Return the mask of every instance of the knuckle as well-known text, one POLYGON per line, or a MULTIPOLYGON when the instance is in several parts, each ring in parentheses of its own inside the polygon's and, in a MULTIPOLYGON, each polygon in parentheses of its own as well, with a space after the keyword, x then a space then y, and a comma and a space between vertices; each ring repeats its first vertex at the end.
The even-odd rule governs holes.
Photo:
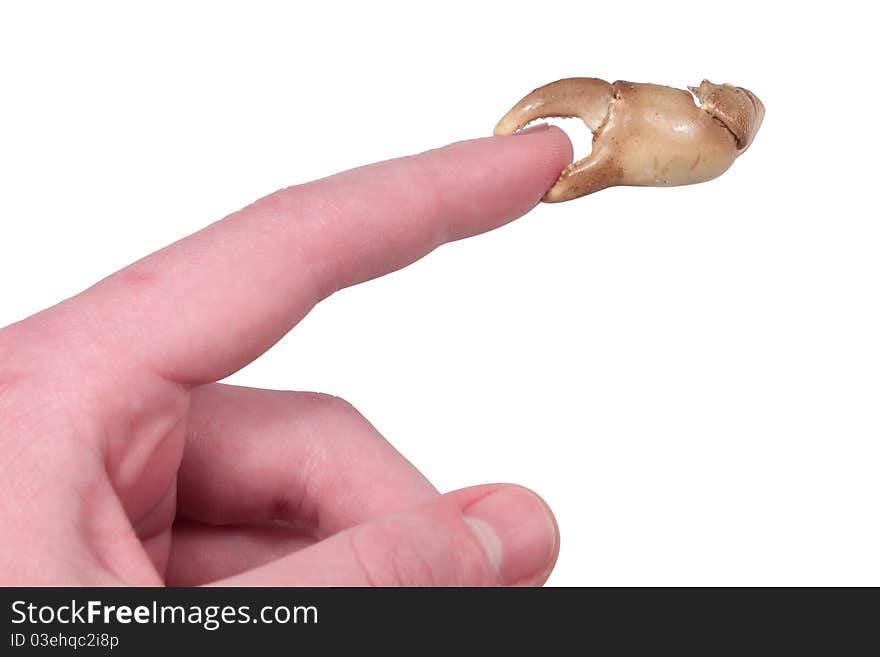
POLYGON ((370 526, 362 531, 353 533, 351 546, 359 566, 368 585, 375 587, 429 586, 437 585, 437 581, 432 565, 409 537, 379 526, 370 526))
POLYGON ((352 404, 342 398, 326 393, 310 393, 311 401, 315 410, 320 413, 324 413, 335 416, 341 416, 359 419, 363 417, 352 404))

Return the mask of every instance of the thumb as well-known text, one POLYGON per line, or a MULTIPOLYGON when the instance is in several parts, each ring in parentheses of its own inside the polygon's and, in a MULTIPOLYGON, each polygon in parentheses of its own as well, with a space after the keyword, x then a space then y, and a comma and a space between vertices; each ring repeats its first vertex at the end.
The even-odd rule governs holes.
POLYGON ((558 529, 550 509, 536 494, 518 485, 495 484, 473 487, 450 493, 405 512, 394 514, 338 533, 327 539, 286 557, 233 577, 215 583, 221 586, 480 586, 541 585, 546 581, 558 555, 558 529))

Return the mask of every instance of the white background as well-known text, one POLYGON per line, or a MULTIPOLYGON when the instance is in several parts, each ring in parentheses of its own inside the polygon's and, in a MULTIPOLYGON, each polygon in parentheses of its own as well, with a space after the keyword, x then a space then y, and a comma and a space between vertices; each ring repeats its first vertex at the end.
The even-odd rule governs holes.
MULTIPOLYGON (((666 189, 616 188, 566 204, 540 206, 526 218, 494 233, 444 247, 410 268, 331 297, 267 355, 230 379, 243 385, 331 392, 350 400, 443 491, 486 481, 515 481, 539 491, 557 512, 563 548, 551 585, 880 585, 880 444, 880 231, 876 207, 878 104, 872 23, 857 4, 739 2, 557 3, 520 3, 147 3, 7 3, 0 11, 0 323, 11 323, 84 288, 110 272, 278 188, 350 167, 489 133, 497 120, 526 91, 557 78, 582 75, 684 86, 707 78, 746 86, 763 98, 768 114, 752 148, 720 179, 703 185, 666 189)), ((586 127, 565 121, 580 156, 589 143, 586 127)))

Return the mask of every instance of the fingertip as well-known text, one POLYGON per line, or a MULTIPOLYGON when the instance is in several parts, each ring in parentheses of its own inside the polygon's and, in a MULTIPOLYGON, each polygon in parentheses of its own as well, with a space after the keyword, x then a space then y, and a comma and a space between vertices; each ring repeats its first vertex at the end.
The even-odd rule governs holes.
POLYGON ((544 582, 556 563, 559 547, 559 535, 558 526, 552 512, 546 502, 534 492, 521 486, 506 484, 488 487, 489 492, 466 504, 461 510, 466 523, 483 549, 501 584, 506 585, 536 585, 544 582))
POLYGON ((525 175, 528 186, 539 190, 537 202, 551 189, 558 180, 562 171, 573 161, 574 153, 572 144, 567 134, 559 127, 544 123, 540 123, 510 135, 494 136, 491 140, 502 140, 516 150, 516 158, 526 169, 525 175))
POLYGON ((512 135, 487 137, 461 141, 415 157, 391 162, 392 166, 406 173, 407 189, 434 190, 428 197, 430 204, 422 207, 421 216, 442 218, 444 241, 452 241, 497 228, 525 214, 539 204, 546 193, 557 181, 562 171, 571 161, 573 150, 568 136, 558 127, 542 124, 512 135), (413 178, 413 170, 428 175, 413 178), (426 216, 424 207, 431 211, 426 216), (435 205, 438 198, 443 202, 435 205))
POLYGON ((551 155, 555 157, 554 166, 559 166, 560 171, 570 164, 574 159, 574 151, 572 142, 564 130, 556 126, 551 126, 547 134, 552 143, 551 155))
POLYGON ((540 123, 511 135, 494 137, 498 139, 516 139, 514 143, 521 147, 528 149, 536 170, 541 172, 549 180, 548 188, 557 180, 561 171, 573 161, 574 153, 571 141, 567 134, 559 127, 544 123, 540 123))
POLYGON ((540 140, 540 146, 547 154, 549 160, 551 160, 554 167, 563 168, 572 162, 574 155, 572 143, 566 132, 557 126, 546 124, 542 124, 547 126, 546 130, 529 133, 528 136, 536 140, 540 140))

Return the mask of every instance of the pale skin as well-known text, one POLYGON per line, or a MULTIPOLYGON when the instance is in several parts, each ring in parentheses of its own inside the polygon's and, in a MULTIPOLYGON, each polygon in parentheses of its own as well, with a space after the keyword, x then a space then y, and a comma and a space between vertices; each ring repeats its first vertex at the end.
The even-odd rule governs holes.
POLYGON ((511 484, 489 484, 442 494, 350 405, 331 395, 243 388, 215 383, 259 357, 332 292, 407 266, 442 244, 500 227, 534 208, 572 158, 570 142, 560 130, 543 126, 523 134, 463 142, 412 157, 380 163, 279 191, 216 223, 129 266, 74 297, 0 331, 0 585, 542 585, 555 565, 559 547, 558 529, 550 509, 535 493, 511 484))

